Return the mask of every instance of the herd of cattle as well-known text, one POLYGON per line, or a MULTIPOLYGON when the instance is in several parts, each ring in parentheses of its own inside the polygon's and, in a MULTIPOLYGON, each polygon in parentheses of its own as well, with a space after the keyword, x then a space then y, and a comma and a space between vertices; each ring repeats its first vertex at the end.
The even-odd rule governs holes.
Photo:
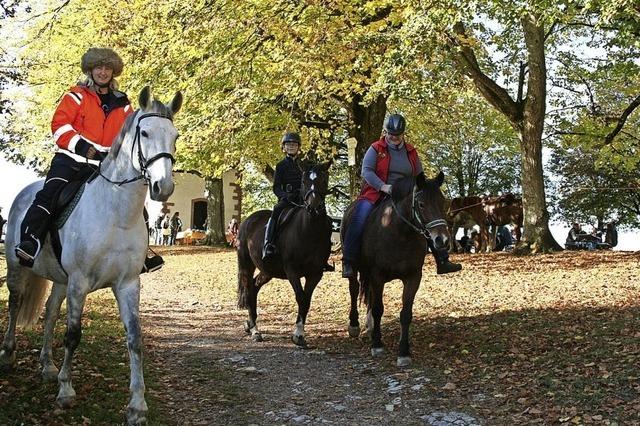
POLYGON ((473 196, 454 198, 447 207, 447 220, 451 237, 451 251, 458 251, 459 248, 455 236, 459 228, 470 229, 476 225, 479 227, 478 240, 479 252, 492 251, 495 246, 497 227, 505 225, 514 225, 516 243, 520 240, 523 223, 523 214, 522 199, 509 193, 499 196, 473 196))

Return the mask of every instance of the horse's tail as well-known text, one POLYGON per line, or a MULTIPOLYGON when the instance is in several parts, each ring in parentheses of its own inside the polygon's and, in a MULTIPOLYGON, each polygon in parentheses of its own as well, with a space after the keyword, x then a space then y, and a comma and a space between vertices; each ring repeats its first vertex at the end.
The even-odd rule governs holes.
POLYGON ((360 303, 364 303, 366 305, 364 306, 369 306, 370 300, 369 284, 367 278, 364 274, 360 274, 360 282, 359 293, 360 303))
POLYGON ((237 292, 238 298, 237 303, 237 307, 241 309, 246 309, 248 306, 248 300, 249 286, 253 284, 253 272, 255 268, 250 268, 253 264, 248 251, 247 242, 240 238, 237 250, 238 274, 237 292))
POLYGON ((30 271, 23 270, 21 273, 28 274, 23 281, 24 285, 22 297, 22 302, 18 311, 16 322, 18 326, 22 326, 28 328, 35 324, 42 310, 44 301, 48 292, 50 282, 46 279, 36 275, 30 271))

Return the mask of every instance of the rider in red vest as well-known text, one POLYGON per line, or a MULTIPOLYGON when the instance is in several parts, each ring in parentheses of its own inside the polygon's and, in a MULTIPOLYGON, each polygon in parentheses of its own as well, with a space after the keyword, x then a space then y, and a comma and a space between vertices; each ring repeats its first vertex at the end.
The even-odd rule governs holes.
MULTIPOLYGON (((392 114, 386 120, 384 126, 385 133, 382 138, 372 143, 363 160, 361 173, 365 183, 356 203, 351 220, 346 231, 343 247, 343 277, 348 278, 355 276, 355 265, 360 253, 362 235, 367 218, 377 202, 385 195, 390 195, 395 182, 407 176, 416 176, 423 172, 416 148, 405 142, 404 137, 406 122, 403 116, 399 114, 392 114)), ((449 261, 447 250, 436 250, 429 239, 429 245, 436 261, 437 273, 441 274, 458 271, 462 269, 461 265, 449 261)))
MULTIPOLYGON (((114 140, 132 109, 126 94, 117 90, 118 84, 115 78, 121 74, 123 69, 123 62, 117 53, 107 48, 90 48, 81 58, 81 68, 86 78, 63 96, 52 118, 51 128, 57 151, 53 158, 43 187, 36 195, 21 224, 21 241, 14 249, 22 265, 31 267, 41 248, 54 213, 56 197, 68 182, 88 167, 95 167, 105 158, 114 140)), ((143 272, 158 269, 164 263, 161 257, 155 256, 146 260, 143 272)))

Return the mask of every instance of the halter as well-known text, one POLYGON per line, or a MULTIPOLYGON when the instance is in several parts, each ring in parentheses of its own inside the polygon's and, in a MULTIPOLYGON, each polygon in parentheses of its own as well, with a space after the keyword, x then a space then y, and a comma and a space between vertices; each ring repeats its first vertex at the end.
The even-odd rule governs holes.
POLYGON ((425 223, 422 214, 416 204, 416 198, 423 190, 416 191, 417 186, 415 184, 412 191, 411 209, 412 217, 418 224, 418 227, 412 223, 403 216, 398 209, 396 204, 393 199, 390 200, 394 210, 400 219, 415 231, 421 235, 427 240, 430 240, 429 230, 439 226, 446 226, 447 222, 443 219, 438 219, 425 223))
POLYGON ((148 159, 145 158, 142 152, 140 138, 140 123, 144 118, 155 117, 165 118, 172 122, 172 117, 166 114, 156 113, 147 113, 137 117, 136 130, 131 149, 131 159, 133 159, 133 151, 137 144, 137 151, 140 168, 140 173, 138 176, 120 181, 112 181, 101 173, 101 163, 99 163, 97 172, 102 177, 109 182, 119 186, 142 179, 148 184, 150 178, 148 174, 148 168, 152 163, 161 158, 169 158, 174 165, 175 163, 175 159, 172 154, 165 152, 161 152, 148 159))

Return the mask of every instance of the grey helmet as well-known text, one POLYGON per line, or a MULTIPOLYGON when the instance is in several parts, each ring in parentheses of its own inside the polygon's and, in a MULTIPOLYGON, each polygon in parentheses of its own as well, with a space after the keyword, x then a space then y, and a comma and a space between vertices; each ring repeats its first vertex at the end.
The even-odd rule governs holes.
POLYGON ((281 145, 283 145, 287 142, 294 142, 298 144, 299 145, 301 145, 301 138, 299 134, 294 132, 288 132, 282 137, 281 141, 281 145))
POLYGON ((406 120, 402 115, 398 114, 391 114, 386 118, 384 125, 384 129, 386 133, 395 136, 404 134, 406 127, 406 120))

